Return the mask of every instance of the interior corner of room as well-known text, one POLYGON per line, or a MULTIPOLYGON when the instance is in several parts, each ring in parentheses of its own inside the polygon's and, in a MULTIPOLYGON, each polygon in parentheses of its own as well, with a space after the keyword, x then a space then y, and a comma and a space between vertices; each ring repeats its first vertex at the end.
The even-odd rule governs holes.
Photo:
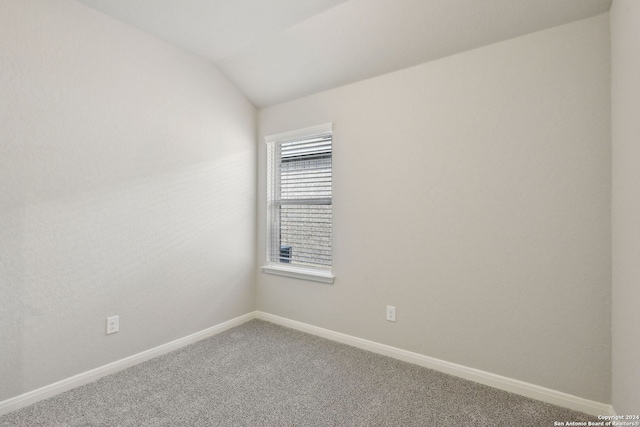
MULTIPOLYGON (((289 73, 270 84, 257 74, 259 60, 270 65, 303 42, 317 41, 311 27, 354 15, 362 0, 323 1, 324 10, 300 11, 281 17, 289 33, 271 34, 253 48, 240 42, 212 58, 188 51, 93 8, 98 0, 1 0, 0 5, 0 414, 75 386, 83 374, 85 382, 253 319, 262 319, 497 387, 587 412, 636 415, 640 409, 640 262, 640 130, 637 117, 640 109, 640 1, 615 0, 602 12, 501 40, 495 40, 419 62, 349 81, 327 62, 327 81, 311 85, 289 73), (260 270, 267 260, 267 151, 265 137, 325 123, 333 123, 332 265, 329 286, 293 275, 265 274, 260 270), (315 16, 293 25, 305 12, 315 16)), ((299 74, 313 75, 309 58, 330 51, 324 40, 299 51, 299 74)), ((335 61, 343 65, 356 61, 341 50, 335 61)), ((376 43, 387 43, 393 35, 377 34, 376 43)), ((335 34, 359 38, 349 28, 335 34)), ((595 7, 608 2, 588 0, 595 7)))

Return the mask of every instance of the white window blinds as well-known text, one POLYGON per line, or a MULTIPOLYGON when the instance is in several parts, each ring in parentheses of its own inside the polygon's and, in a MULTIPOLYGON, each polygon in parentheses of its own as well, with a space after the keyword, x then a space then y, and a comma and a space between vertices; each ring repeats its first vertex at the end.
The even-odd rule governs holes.
POLYGON ((278 263, 286 265, 330 269, 332 264, 332 130, 325 126, 308 130, 309 134, 297 135, 285 134, 268 141, 268 245, 267 256, 270 263, 278 263))

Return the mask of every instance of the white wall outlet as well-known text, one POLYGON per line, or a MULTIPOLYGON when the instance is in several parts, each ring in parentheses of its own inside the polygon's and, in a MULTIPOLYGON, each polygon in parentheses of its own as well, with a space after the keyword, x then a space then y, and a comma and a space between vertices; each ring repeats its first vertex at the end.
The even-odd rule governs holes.
POLYGON ((119 316, 113 316, 107 318, 106 327, 106 334, 110 334, 115 333, 119 331, 119 316))
POLYGON ((386 311, 386 320, 394 322, 396 321, 396 310, 394 306, 387 306, 386 311))

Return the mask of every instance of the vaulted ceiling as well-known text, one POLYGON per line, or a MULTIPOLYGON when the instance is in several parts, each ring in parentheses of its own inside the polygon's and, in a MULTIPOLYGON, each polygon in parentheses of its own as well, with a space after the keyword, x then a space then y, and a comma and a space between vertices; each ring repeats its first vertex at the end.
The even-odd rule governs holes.
POLYGON ((258 107, 264 107, 461 52, 607 12, 612 0, 77 0, 173 44, 202 56, 212 62, 258 107))

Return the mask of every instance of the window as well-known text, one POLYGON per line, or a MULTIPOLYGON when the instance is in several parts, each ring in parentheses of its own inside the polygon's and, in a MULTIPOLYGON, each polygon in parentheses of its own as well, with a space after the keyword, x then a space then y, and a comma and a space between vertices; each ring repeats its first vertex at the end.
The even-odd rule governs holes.
POLYGON ((333 284, 332 265, 332 125, 329 124, 267 137, 267 265, 262 268, 264 272, 324 282, 333 284))

